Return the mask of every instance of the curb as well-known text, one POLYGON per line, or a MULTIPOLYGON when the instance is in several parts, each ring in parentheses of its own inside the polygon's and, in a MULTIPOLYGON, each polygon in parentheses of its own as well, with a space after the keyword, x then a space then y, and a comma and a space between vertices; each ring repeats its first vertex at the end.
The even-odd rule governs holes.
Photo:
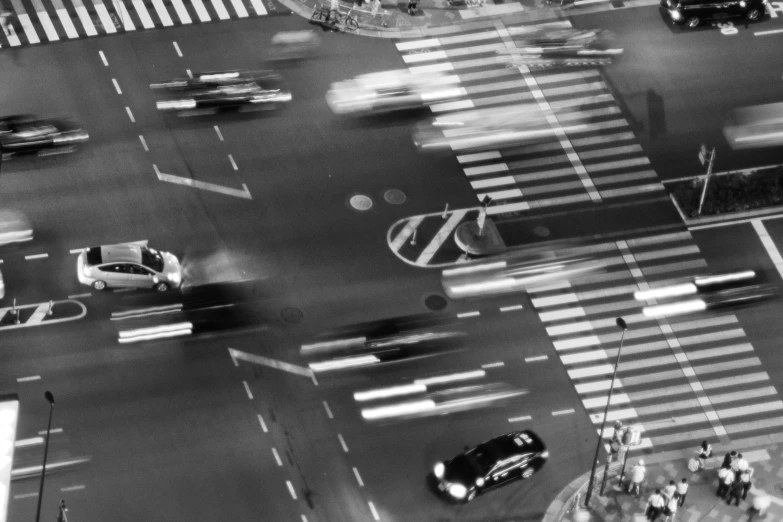
POLYGON ((783 215, 783 206, 778 206, 755 210, 750 211, 736 212, 718 215, 695 218, 691 218, 686 216, 673 194, 669 193, 669 197, 687 228, 692 229, 707 228, 711 226, 718 226, 747 220, 758 217, 767 217, 777 215, 783 215))
MULTIPOLYGON (((541 522, 563 522, 568 514, 573 503, 574 495, 585 489, 589 482, 590 470, 567 485, 550 504, 541 522)), ((741 453, 769 447, 769 446, 783 442, 783 433, 735 440, 725 444, 717 443, 713 444, 713 451, 717 455, 724 451, 735 450, 741 453)), ((647 465, 673 461, 679 459, 687 459, 694 455, 694 449, 677 450, 646 455, 638 455, 631 458, 643 457, 647 465)), ((599 465, 595 479, 598 484, 603 476, 603 465, 599 465)), ((706 469, 714 469, 720 466, 712 461, 707 464, 706 469)), ((610 472, 620 467, 618 462, 610 464, 610 472)))

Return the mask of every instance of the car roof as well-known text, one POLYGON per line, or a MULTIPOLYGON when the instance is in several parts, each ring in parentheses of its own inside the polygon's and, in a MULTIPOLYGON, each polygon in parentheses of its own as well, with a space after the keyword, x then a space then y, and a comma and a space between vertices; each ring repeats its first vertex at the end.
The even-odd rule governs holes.
POLYGON ((90 248, 87 252, 87 258, 88 264, 93 265, 108 263, 121 262, 141 263, 141 256, 142 246, 131 244, 117 244, 90 248))
POLYGON ((506 458, 516 454, 532 452, 540 452, 545 449, 544 445, 540 438, 532 432, 528 430, 513 432, 500 436, 484 444, 492 443, 497 450, 500 458, 506 458))

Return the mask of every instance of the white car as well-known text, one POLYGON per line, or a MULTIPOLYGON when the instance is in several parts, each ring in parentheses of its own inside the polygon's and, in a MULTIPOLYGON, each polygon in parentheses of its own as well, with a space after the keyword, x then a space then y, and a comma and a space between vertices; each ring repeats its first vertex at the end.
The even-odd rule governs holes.
POLYGON ((443 103, 464 97, 467 93, 459 84, 459 77, 441 72, 423 73, 419 74, 404 70, 394 70, 360 75, 353 79, 333 83, 326 96, 327 104, 336 115, 350 115, 373 114, 402 110, 422 108, 435 103, 443 103))
POLYGON ((173 254, 162 252, 137 244, 118 244, 87 248, 81 252, 77 261, 77 277, 82 284, 90 285, 97 290, 104 290, 108 288, 153 288, 160 292, 179 287, 182 282, 182 271, 179 261, 173 254))

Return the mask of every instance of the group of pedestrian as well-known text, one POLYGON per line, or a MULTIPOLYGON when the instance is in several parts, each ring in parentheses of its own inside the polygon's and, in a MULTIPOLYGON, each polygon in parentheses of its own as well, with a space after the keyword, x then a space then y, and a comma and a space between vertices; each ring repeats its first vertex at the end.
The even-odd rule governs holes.
POLYGON ((675 483, 675 480, 670 480, 669 484, 662 491, 658 489, 649 497, 646 510, 646 516, 649 521, 654 522, 663 514, 665 517, 664 522, 674 522, 678 508, 684 504, 688 489, 688 483, 686 478, 683 478, 680 483, 675 483))
POLYGON ((719 481, 718 488, 716 495, 727 501, 727 504, 731 505, 732 501, 736 501, 735 505, 739 506, 740 498, 746 500, 748 492, 752 485, 751 479, 753 471, 748 462, 740 452, 732 451, 726 454, 718 474, 719 481))

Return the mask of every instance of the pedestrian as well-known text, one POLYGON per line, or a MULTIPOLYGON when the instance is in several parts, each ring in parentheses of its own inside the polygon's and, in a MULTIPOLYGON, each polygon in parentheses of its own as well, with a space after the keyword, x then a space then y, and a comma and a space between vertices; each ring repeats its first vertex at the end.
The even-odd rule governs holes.
POLYGON ((738 474, 739 470, 739 455, 736 454, 736 452, 732 452, 732 458, 730 466, 735 475, 738 474))
POLYGON ((10 11, 4 10, 0 14, 0 25, 2 25, 3 30, 6 36, 11 36, 12 23, 13 15, 10 11))
POLYGON ((634 493, 638 496, 641 491, 641 485, 644 480, 646 472, 646 469, 644 465, 644 461, 640 459, 636 465, 634 465, 631 471, 631 479, 629 482, 628 493, 634 493))
POLYGON ((730 468, 722 467, 718 473, 719 483, 717 492, 716 496, 723 498, 728 491, 730 486, 734 483, 735 477, 733 472, 730 468))
POLYGON ((705 439, 697 450, 696 452, 698 456, 699 462, 699 469, 705 469, 706 465, 706 459, 712 456, 712 448, 710 444, 709 445, 705 439))
POLYGON ((664 488, 663 493, 667 500, 673 498, 676 491, 676 487, 675 482, 674 480, 670 480, 669 484, 664 488))
POLYGON ((683 478, 681 482, 677 486, 677 493, 679 496, 679 506, 683 506, 687 495, 689 485, 688 487, 687 479, 683 478))
POLYGON ((729 493, 727 500, 727 504, 731 505, 732 501, 736 499, 736 506, 739 506, 742 489, 742 483, 739 477, 737 477, 733 484, 730 486, 729 493))
POLYGON ((418 0, 409 0, 408 2, 407 11, 409 15, 414 16, 417 8, 417 4, 418 0))
POLYGON ((665 501, 661 495, 660 489, 656 489, 654 493, 649 497, 646 511, 647 519, 652 522, 656 521, 660 515, 665 505, 665 501))
POLYGON ((746 500, 747 494, 752 486, 751 478, 752 474, 752 468, 748 468, 741 472, 739 479, 741 484, 742 490, 742 500, 746 500))
POLYGON ((675 516, 678 508, 679 502, 679 498, 675 495, 668 499, 665 504, 663 512, 666 518, 665 518, 664 522, 674 522, 675 516))
POLYGON ((727 453, 725 456, 721 465, 721 468, 723 468, 727 469, 731 467, 731 463, 732 459, 731 453, 727 453))
POLYGON ((740 473, 748 469, 749 468, 749 464, 747 460, 743 458, 743 457, 742 453, 738 454, 737 462, 738 470, 740 473))

